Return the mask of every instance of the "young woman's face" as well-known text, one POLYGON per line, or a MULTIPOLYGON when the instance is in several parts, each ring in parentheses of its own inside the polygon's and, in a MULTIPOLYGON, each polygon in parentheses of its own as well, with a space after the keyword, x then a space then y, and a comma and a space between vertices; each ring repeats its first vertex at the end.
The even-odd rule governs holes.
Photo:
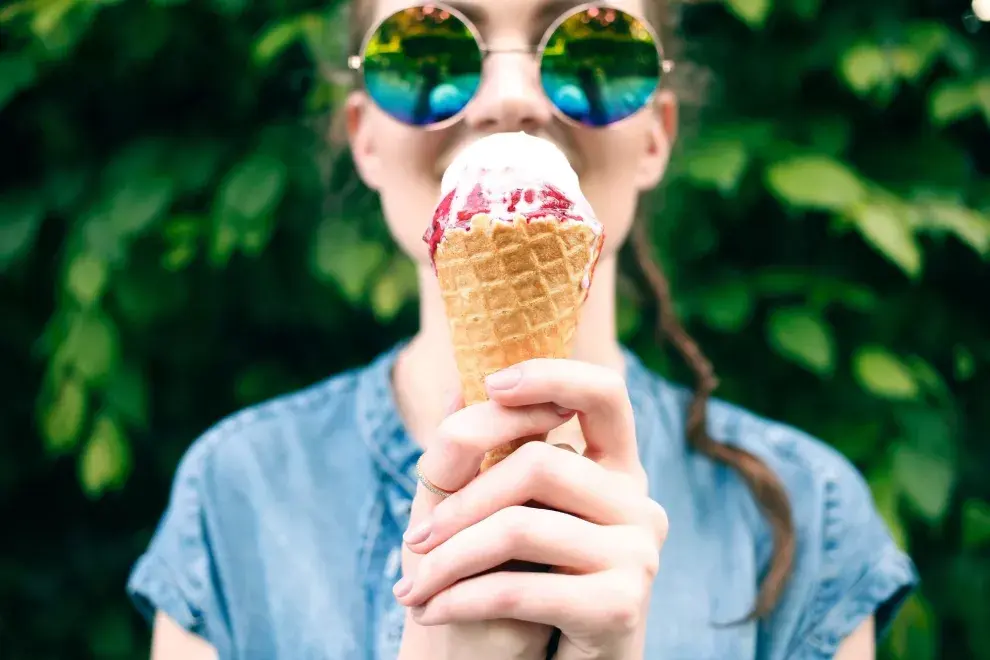
MULTIPOLYGON (((347 105, 347 123, 355 162, 364 182, 379 193, 389 228, 400 247, 418 263, 428 263, 428 251, 422 238, 439 200, 441 175, 458 152, 473 141, 492 133, 522 131, 553 141, 566 153, 581 179, 582 188, 606 230, 605 256, 618 250, 625 239, 633 220, 638 193, 656 186, 663 174, 676 127, 676 106, 671 92, 660 92, 645 109, 620 122, 604 128, 578 127, 556 118, 540 83, 538 60, 531 54, 517 52, 494 52, 485 59, 478 93, 456 123, 440 130, 428 131, 400 123, 379 109, 361 90, 351 93, 347 105)), ((554 19, 580 3, 556 0, 457 0, 447 3, 471 17, 488 46, 496 51, 535 46, 554 19)), ((415 3, 408 0, 374 0, 373 23, 415 3)), ((656 0, 614 0, 610 5, 643 17, 643 3, 656 0)))

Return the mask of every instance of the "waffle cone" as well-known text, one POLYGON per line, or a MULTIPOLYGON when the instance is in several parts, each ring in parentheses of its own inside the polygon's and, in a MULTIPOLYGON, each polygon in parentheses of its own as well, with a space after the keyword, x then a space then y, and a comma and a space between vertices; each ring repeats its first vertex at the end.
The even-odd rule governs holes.
MULTIPOLYGON (((565 358, 570 356, 582 305, 587 295, 593 265, 600 251, 602 239, 585 222, 547 217, 528 219, 517 215, 512 222, 494 221, 488 214, 476 214, 470 221, 470 229, 456 228, 447 231, 437 248, 434 259, 447 314, 466 406, 488 400, 484 382, 488 375, 523 361, 535 358, 565 358)), ((546 439, 544 435, 523 438, 488 452, 481 467, 483 471, 496 464, 526 442, 546 439)))

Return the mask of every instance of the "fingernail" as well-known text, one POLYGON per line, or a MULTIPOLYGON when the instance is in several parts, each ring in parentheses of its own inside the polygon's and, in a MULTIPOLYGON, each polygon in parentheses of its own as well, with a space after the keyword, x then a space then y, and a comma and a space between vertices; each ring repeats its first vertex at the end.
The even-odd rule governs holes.
POLYGON ((512 367, 493 373, 486 378, 486 384, 493 389, 508 389, 516 385, 520 380, 522 375, 521 370, 516 367, 512 367))
POLYGON ((554 404, 554 409, 560 416, 567 417, 575 413, 575 411, 571 409, 567 408, 554 404))
POLYGON ((431 531, 431 527, 429 522, 424 522, 409 530, 404 534, 403 539, 406 543, 411 545, 420 543, 426 540, 429 536, 431 531))
POLYGON ((393 593, 396 598, 401 598, 409 594, 412 589, 413 584, 411 579, 407 577, 403 577, 393 586, 393 593))

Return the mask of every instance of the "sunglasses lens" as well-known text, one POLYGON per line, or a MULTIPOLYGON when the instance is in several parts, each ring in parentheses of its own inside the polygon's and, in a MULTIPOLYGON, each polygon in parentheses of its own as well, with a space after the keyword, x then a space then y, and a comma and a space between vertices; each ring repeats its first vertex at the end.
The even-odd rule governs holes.
POLYGON ((399 121, 416 126, 426 126, 443 121, 459 113, 471 99, 479 86, 482 56, 473 34, 464 22, 450 12, 434 6, 426 5, 402 10, 392 15, 379 26, 366 45, 363 63, 365 86, 369 95, 381 109, 399 121))
POLYGON ((569 16, 553 32, 547 43, 542 57, 541 74, 543 87, 550 100, 567 117, 589 126, 605 126, 630 116, 645 106, 659 84, 661 65, 659 50, 652 34, 640 19, 614 8, 590 7, 569 16))

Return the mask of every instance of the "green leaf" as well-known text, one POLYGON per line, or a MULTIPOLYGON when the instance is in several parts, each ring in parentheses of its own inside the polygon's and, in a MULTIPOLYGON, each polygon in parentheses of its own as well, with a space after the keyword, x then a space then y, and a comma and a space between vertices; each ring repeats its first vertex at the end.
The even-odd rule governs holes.
POLYGON ((314 244, 312 259, 312 266, 315 274, 322 279, 335 282, 346 299, 352 304, 358 303, 364 296, 370 276, 376 271, 386 258, 386 254, 380 243, 364 241, 358 237, 352 227, 344 222, 325 221, 318 230, 314 244))
POLYGON ((242 161, 231 170, 225 178, 218 193, 218 205, 221 216, 227 218, 254 220, 273 211, 280 201, 286 185, 287 173, 284 164, 276 158, 263 154, 255 154, 242 161))
POLYGON ((977 55, 973 41, 965 35, 955 31, 949 30, 947 34, 942 54, 956 73, 964 75, 972 73, 976 67, 977 55))
POLYGON ((105 289, 109 273, 108 264, 98 256, 87 252, 83 252, 76 255, 69 266, 66 282, 66 287, 68 291, 78 303, 84 307, 91 306, 99 300, 105 289))
POLYGON ((34 61, 27 52, 16 52, 0 55, 0 111, 21 91, 33 84, 37 77, 37 68, 34 61))
POLYGON ((963 547, 969 550, 975 550, 990 544, 990 503, 975 499, 969 499, 963 504, 962 515, 962 525, 963 547))
POLYGON ((738 141, 715 141, 703 143, 685 155, 684 166, 689 177, 697 183, 714 186, 722 192, 727 193, 735 191, 748 162, 748 157, 742 143, 738 141))
POLYGON ((929 103, 929 112, 935 125, 944 125, 965 117, 977 109, 977 99, 973 85, 959 81, 948 81, 935 88, 931 95, 929 103))
POLYGON ((990 217, 957 204, 947 203, 931 203, 919 206, 919 216, 922 220, 922 226, 926 229, 932 229, 951 232, 961 241, 970 247, 979 255, 984 256, 990 255, 990 217))
POLYGON ((990 123, 990 78, 984 78, 975 85, 974 92, 977 104, 981 108, 987 122, 990 123))
POLYGON ((701 313, 707 324, 713 328, 723 332, 735 332, 744 327, 751 317, 755 304, 753 292, 744 282, 738 279, 730 279, 706 290, 701 296, 701 313))
POLYGON ((951 400, 951 395, 945 382, 940 373, 926 361, 917 356, 910 356, 904 361, 911 369, 917 382, 930 392, 941 396, 943 400, 951 400))
POLYGON ((946 513, 949 500, 955 480, 954 466, 947 458, 923 452, 911 447, 899 446, 895 449, 893 470, 895 477, 904 495, 925 520, 933 524, 938 523, 946 513))
POLYGON ((919 392, 919 386, 910 368, 898 358, 883 348, 868 345, 856 351, 853 360, 854 373, 860 385, 868 391, 880 397, 895 400, 908 400, 916 398, 919 392))
POLYGON ((372 288, 370 301, 373 313, 380 322, 390 322, 401 309, 404 303, 413 298, 417 291, 417 275, 414 264, 406 257, 398 257, 393 260, 389 267, 379 278, 372 288))
POLYGON ((284 50, 300 37, 302 27, 302 23, 299 17, 291 17, 291 18, 279 21, 268 27, 255 42, 252 54, 253 61, 256 65, 265 66, 280 55, 284 50))
POLYGON ((899 511, 900 492, 898 484, 895 480, 891 469, 885 464, 882 469, 877 469, 871 472, 868 481, 869 486, 878 512, 888 528, 895 543, 903 550, 907 550, 907 535, 899 511))
POLYGON ((111 371, 116 363, 118 352, 118 340, 115 327, 107 316, 96 311, 73 313, 65 338, 57 351, 55 359, 57 364, 65 366, 72 365, 91 384, 100 384, 111 371))
POLYGON ((62 454, 74 448, 80 431, 85 420, 87 404, 85 385, 75 378, 66 377, 57 386, 57 392, 53 400, 44 411, 41 422, 46 451, 52 454, 62 454))
POLYGON ((44 208, 40 199, 32 193, 16 191, 0 195, 0 274, 28 252, 33 244, 44 214, 44 208))
POLYGON ((174 189, 172 181, 164 176, 143 176, 129 179, 121 186, 109 191, 109 198, 106 203, 106 219, 120 236, 131 236, 139 234, 144 231, 167 211, 172 201, 174 189))
POLYGON ((920 273, 922 265, 922 256, 920 247, 905 217, 900 216, 893 206, 880 203, 869 203, 856 206, 852 211, 852 218, 856 227, 865 240, 890 261, 912 278, 917 277, 920 273))
POLYGON ((132 469, 132 459, 130 445, 116 420, 108 414, 101 414, 95 421, 92 432, 83 449, 78 461, 79 480, 86 495, 93 499, 108 490, 118 489, 124 485, 132 469))
POLYGON ((876 88, 893 82, 893 69, 886 53, 873 43, 863 42, 854 45, 843 54, 839 63, 841 75, 852 91, 861 96, 865 95, 876 88))
POLYGON ((148 400, 147 381, 142 372, 132 365, 126 365, 114 371, 105 391, 106 402, 115 415, 123 421, 139 428, 146 428, 148 417, 148 400))
POLYGON ((759 28, 763 26, 772 8, 772 0, 725 0, 731 12, 752 28, 759 28))
POLYGON ((837 211, 849 208, 863 200, 867 191, 858 176, 843 164, 831 158, 823 156, 797 156, 772 165, 767 172, 767 182, 771 190, 780 198, 794 207, 837 211))
POLYGON ((889 637, 890 644, 898 660, 935 660, 940 657, 937 651, 938 641, 937 616, 928 602, 920 593, 914 592, 904 603, 897 617, 892 623, 889 637))
POLYGON ((776 309, 769 318, 767 329, 770 343, 779 354, 819 375, 829 375, 834 371, 835 344, 830 327, 814 312, 798 308, 776 309))
POLYGON ((170 218, 163 227, 163 237, 168 247, 162 257, 162 264, 165 269, 171 272, 179 271, 189 265, 195 258, 199 249, 199 241, 204 228, 210 225, 209 219, 201 216, 189 215, 181 215, 170 218))

